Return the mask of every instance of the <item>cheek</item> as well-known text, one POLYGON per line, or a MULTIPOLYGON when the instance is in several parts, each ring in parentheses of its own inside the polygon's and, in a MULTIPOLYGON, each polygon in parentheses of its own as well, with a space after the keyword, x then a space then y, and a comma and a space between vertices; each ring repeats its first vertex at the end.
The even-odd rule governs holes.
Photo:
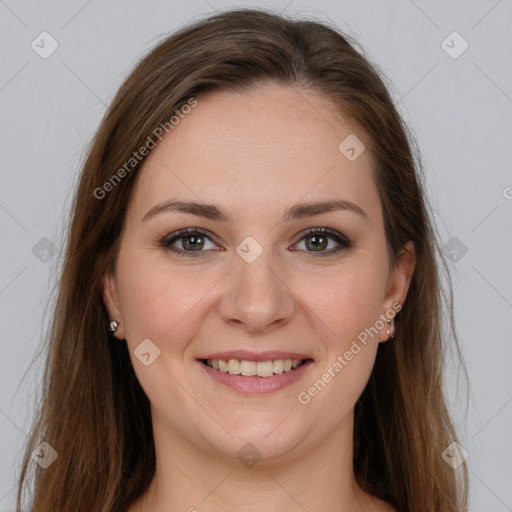
POLYGON ((343 275, 329 281, 323 292, 311 297, 308 304, 315 312, 317 319, 316 323, 324 354, 312 378, 303 390, 302 400, 314 401, 315 414, 319 417, 326 413, 325 428, 329 428, 332 421, 345 417, 351 411, 364 389, 372 372, 379 343, 378 338, 378 330, 374 327, 379 317, 381 302, 380 286, 374 284, 374 274, 361 272, 357 274, 343 275))
POLYGON ((367 328, 373 326, 382 311, 382 302, 385 290, 385 269, 378 270, 376 262, 361 263, 361 261, 350 265, 342 266, 335 272, 331 271, 328 275, 321 276, 317 275, 315 279, 316 287, 311 287, 311 281, 304 281, 301 286, 304 291, 302 295, 304 301, 308 308, 314 312, 319 322, 324 325, 323 337, 330 349, 341 350, 367 328))
POLYGON ((367 383, 372 371, 379 343, 378 338, 381 322, 377 324, 382 308, 382 301, 385 292, 386 276, 385 260, 375 257, 366 259, 362 258, 350 260, 336 271, 316 280, 317 286, 312 294, 311 282, 302 284, 310 290, 302 295, 307 298, 306 305, 315 313, 317 329, 325 352, 311 385, 311 397, 322 394, 316 405, 335 402, 339 405, 338 414, 342 415, 349 412, 359 397, 367 383))
POLYGON ((142 254, 129 259, 119 259, 118 269, 121 303, 127 334, 127 340, 130 346, 135 346, 142 340, 148 338, 152 340, 160 346, 171 335, 173 339, 173 346, 178 346, 180 334, 186 326, 191 324, 187 320, 193 313, 194 308, 208 289, 208 283, 203 281, 199 283, 191 277, 183 277, 173 268, 160 261, 154 261, 142 254))

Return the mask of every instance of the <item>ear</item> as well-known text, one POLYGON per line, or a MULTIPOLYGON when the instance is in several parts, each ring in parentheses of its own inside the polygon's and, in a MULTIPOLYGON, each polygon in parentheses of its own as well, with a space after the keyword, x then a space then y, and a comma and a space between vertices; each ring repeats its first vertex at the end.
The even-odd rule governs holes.
POLYGON ((119 324, 119 325, 116 331, 113 335, 120 340, 124 340, 126 336, 124 325, 124 320, 117 293, 116 287, 115 278, 110 272, 104 275, 102 282, 102 297, 109 316, 110 321, 116 320, 119 324))
MULTIPOLYGON (((398 314, 397 305, 398 303, 401 307, 404 303, 407 295, 414 270, 416 261, 415 248, 412 241, 408 241, 401 249, 396 267, 392 271, 389 276, 384 303, 385 311, 391 310, 398 314)), ((386 325, 379 335, 379 341, 384 342, 388 340, 389 336, 385 333, 390 325, 386 323, 386 325)))

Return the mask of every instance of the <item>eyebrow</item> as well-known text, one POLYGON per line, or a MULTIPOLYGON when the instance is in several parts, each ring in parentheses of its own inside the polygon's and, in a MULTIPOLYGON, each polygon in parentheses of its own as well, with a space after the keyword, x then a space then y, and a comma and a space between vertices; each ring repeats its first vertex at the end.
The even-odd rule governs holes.
MULTIPOLYGON (((172 211, 177 211, 213 220, 217 220, 229 224, 233 224, 234 218, 233 214, 218 206, 198 202, 188 201, 177 201, 171 199, 153 206, 143 217, 142 222, 146 221, 150 218, 160 213, 172 211)), ((294 205, 285 212, 281 220, 288 221, 329 213, 335 211, 347 211, 355 213, 362 217, 367 222, 369 222, 369 218, 362 208, 350 201, 337 199, 324 201, 301 202, 294 205)))

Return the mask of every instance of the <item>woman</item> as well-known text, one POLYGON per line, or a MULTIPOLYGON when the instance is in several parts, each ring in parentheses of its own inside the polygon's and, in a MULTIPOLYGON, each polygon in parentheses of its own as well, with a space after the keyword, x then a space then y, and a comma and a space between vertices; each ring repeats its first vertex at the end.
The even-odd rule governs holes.
POLYGON ((379 75, 343 34, 313 21, 294 21, 260 10, 232 10, 202 20, 165 39, 142 60, 120 88, 91 145, 76 195, 49 346, 41 408, 27 449, 18 494, 18 511, 30 469, 36 469, 31 511, 258 511, 263 510, 445 512, 466 510, 466 466, 450 467, 440 454, 456 439, 443 394, 442 296, 436 259, 439 247, 407 132, 379 75))

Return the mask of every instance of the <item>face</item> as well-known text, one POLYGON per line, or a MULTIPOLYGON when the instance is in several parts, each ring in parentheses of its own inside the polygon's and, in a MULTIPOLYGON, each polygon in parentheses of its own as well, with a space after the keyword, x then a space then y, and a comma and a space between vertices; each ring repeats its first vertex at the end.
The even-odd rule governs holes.
POLYGON ((155 437, 225 459, 243 456, 241 449, 254 450, 263 459, 291 459, 330 440, 351 435, 354 406, 369 379, 379 344, 388 340, 386 318, 391 318, 405 298, 414 266, 412 247, 396 269, 391 270, 387 257, 383 218, 369 151, 342 152, 338 147, 350 134, 365 143, 365 134, 334 111, 334 104, 306 90, 269 86, 239 94, 215 92, 198 97, 197 104, 151 152, 142 166, 127 210, 115 272, 104 279, 104 300, 111 319, 121 323, 115 336, 127 343, 137 377, 151 402, 155 437), (311 205, 336 202, 336 209, 311 205))

